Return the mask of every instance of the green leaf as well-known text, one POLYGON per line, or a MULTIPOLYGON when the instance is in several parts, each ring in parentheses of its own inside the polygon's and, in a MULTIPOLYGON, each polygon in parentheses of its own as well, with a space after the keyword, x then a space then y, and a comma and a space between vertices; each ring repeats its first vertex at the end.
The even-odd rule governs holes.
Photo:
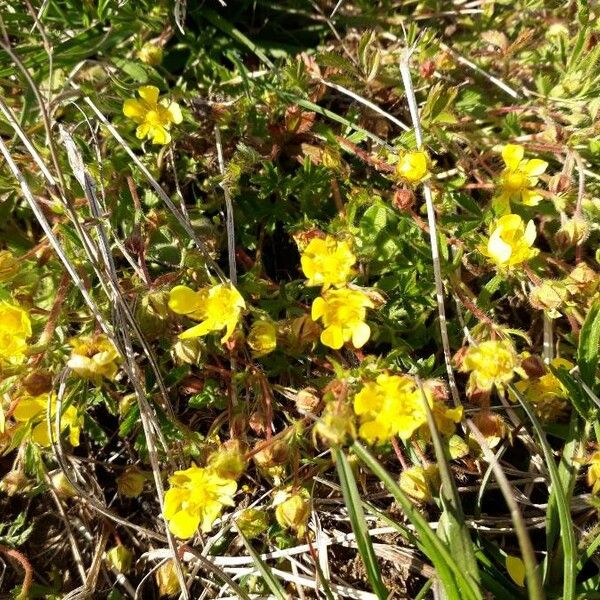
POLYGON ((360 495, 347 457, 339 447, 333 449, 345 503, 348 512, 358 548, 374 593, 382 600, 388 599, 388 592, 383 582, 375 553, 371 541, 362 507, 360 495))
POLYGON ((592 388, 594 387, 596 371, 600 353, 600 301, 596 301, 592 306, 585 320, 580 333, 577 358, 578 365, 582 379, 586 384, 592 388))

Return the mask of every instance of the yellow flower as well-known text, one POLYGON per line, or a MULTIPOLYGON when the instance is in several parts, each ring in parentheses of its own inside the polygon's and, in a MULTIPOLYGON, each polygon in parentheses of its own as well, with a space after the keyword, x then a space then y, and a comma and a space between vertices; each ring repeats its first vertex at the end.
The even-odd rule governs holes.
POLYGON ((223 344, 230 338, 239 320, 242 311, 246 306, 243 298, 235 287, 227 284, 218 284, 211 287, 195 291, 186 286, 177 286, 171 290, 169 300, 169 308, 175 313, 185 315, 202 323, 185 331, 179 335, 180 340, 203 336, 211 332, 226 330, 221 340, 223 344))
MULTIPOLYGON (((57 396, 53 393, 45 393, 38 396, 25 396, 19 399, 13 416, 16 421, 22 424, 22 427, 31 426, 31 440, 44 447, 50 446, 46 419, 48 403, 50 401, 50 411, 51 417, 55 417, 57 405, 57 396)), ((69 440, 72 446, 78 446, 81 426, 83 420, 75 406, 70 405, 65 409, 63 404, 63 412, 61 418, 61 432, 69 428, 69 440)), ((51 425, 54 429, 54 420, 51 425)))
POLYGON ((137 123, 136 135, 137 139, 150 138, 154 144, 164 145, 169 143, 171 139, 169 131, 172 124, 180 124, 183 119, 180 107, 176 102, 170 102, 166 99, 159 100, 159 89, 154 86, 143 86, 138 89, 140 99, 134 98, 126 100, 123 106, 123 114, 137 123))
POLYGON ((502 156, 506 166, 501 174, 499 183, 500 193, 497 199, 501 206, 507 206, 511 199, 519 201, 526 205, 536 206, 543 197, 538 190, 534 189, 538 182, 538 177, 544 173, 548 165, 545 161, 538 159, 524 160, 524 149, 521 145, 509 144, 502 148, 502 156))
POLYGON ((419 183, 429 176, 429 159, 427 154, 423 151, 414 151, 410 152, 406 152, 400 155, 396 168, 396 175, 410 184, 414 185, 419 183))
POLYGON ((484 254, 490 258, 501 268, 510 268, 526 261, 537 255, 538 250, 532 247, 536 237, 536 231, 534 223, 530 220, 526 226, 520 216, 515 214, 508 214, 501 217, 497 222, 488 240, 487 247, 483 250, 484 254))
POLYGON ((352 266, 356 263, 356 258, 347 242, 338 240, 328 235, 325 239, 314 237, 304 249, 301 259, 302 270, 308 279, 307 286, 322 286, 325 290, 331 286, 338 287, 344 285, 352 274, 352 266))
POLYGON ((433 491, 440 485, 439 476, 437 465, 431 464, 425 467, 417 466, 413 466, 401 472, 399 484, 401 489, 413 499, 423 502, 429 502, 432 498, 433 491))
POLYGON ((70 342, 73 348, 70 358, 67 364, 76 374, 83 378, 98 382, 104 377, 110 380, 114 379, 118 369, 118 364, 120 361, 120 356, 117 350, 111 341, 103 334, 91 336, 83 336, 74 339, 70 342))
POLYGON ((224 506, 234 506, 233 497, 237 489, 237 484, 235 480, 221 477, 213 469, 193 466, 185 470, 177 471, 169 478, 170 488, 165 495, 164 514, 169 523, 170 531, 176 536, 183 539, 192 537, 200 526, 203 532, 210 531, 214 522, 220 514, 224 506))
POLYGON ((381 374, 377 378, 375 382, 367 382, 354 398, 354 410, 360 419, 359 436, 370 443, 384 442, 397 435, 406 441, 421 426, 426 423, 427 418, 421 392, 415 382, 409 376, 381 374))
POLYGON ((588 486, 592 488, 592 493, 597 494, 600 490, 600 451, 596 451, 587 461, 588 466, 589 464, 587 475, 587 482, 588 486))
POLYGON ((146 42, 142 47, 137 53, 137 56, 141 62, 153 66, 159 65, 162 61, 163 57, 163 49, 159 46, 150 42, 146 42))
POLYGON ((481 343, 477 346, 470 346, 462 361, 461 368, 462 372, 470 372, 468 387, 469 395, 475 391, 489 392, 495 385, 501 392, 505 385, 511 381, 520 364, 519 358, 511 342, 507 340, 490 340, 481 343))
POLYGON ((337 290, 327 290, 319 297, 315 299, 312 305, 311 317, 313 321, 321 319, 325 328, 321 334, 320 339, 323 344, 334 349, 340 349, 344 343, 351 340, 354 348, 360 348, 367 342, 370 336, 370 327, 365 321, 367 307, 371 308, 375 307, 372 301, 365 293, 356 290, 344 289, 337 290))
POLYGON ((303 489, 293 494, 287 491, 281 491, 277 493, 274 502, 276 507, 275 512, 276 519, 280 526, 295 531, 299 537, 304 536, 311 510, 310 500, 310 496, 307 490, 303 489))
POLYGON ((269 321, 263 320, 255 322, 252 326, 247 339, 248 344, 252 350, 255 357, 259 357, 264 356, 274 351, 277 345, 277 330, 274 324, 269 321))
MULTIPOLYGON (((565 415, 569 405, 568 400, 569 395, 568 391, 554 374, 549 369, 545 374, 539 377, 520 381, 515 384, 516 389, 533 405, 536 412, 541 419, 545 422, 553 422, 558 420, 565 415)), ((551 363, 552 367, 572 369, 574 365, 570 361, 560 358, 555 358, 551 363)))
POLYGON ((3 301, 0 304, 0 362, 4 361, 14 364, 19 364, 23 362, 27 348, 27 339, 32 335, 31 322, 28 313, 19 306, 3 301))

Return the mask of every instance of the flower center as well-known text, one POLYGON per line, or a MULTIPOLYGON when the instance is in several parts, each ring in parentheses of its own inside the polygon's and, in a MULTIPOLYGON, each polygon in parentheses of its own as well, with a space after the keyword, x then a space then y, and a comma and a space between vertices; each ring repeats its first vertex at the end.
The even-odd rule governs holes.
POLYGON ((524 173, 518 172, 514 172, 506 174, 504 182, 506 188, 512 191, 517 191, 523 189, 527 187, 527 177, 524 173))

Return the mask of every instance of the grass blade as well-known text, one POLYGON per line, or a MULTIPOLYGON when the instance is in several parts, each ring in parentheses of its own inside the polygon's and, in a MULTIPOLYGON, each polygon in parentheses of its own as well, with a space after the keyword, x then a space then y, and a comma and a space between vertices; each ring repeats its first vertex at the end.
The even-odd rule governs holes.
POLYGON ((482 595, 476 582, 472 582, 463 572, 444 543, 438 538, 425 519, 400 488, 396 482, 370 453, 367 449, 356 441, 351 448, 360 459, 382 482, 402 508, 407 517, 415 528, 424 552, 435 567, 441 582, 448 597, 452 600, 482 600, 482 595))
POLYGON ((346 507, 348 511, 353 531, 355 535, 358 548, 374 593, 382 600, 388 599, 388 592, 383 582, 377 560, 368 531, 359 493, 354 476, 346 455, 338 447, 333 450, 346 507))
POLYGON ((255 565, 261 574, 267 585, 277 600, 287 600, 288 596, 278 579, 274 575, 272 571, 252 546, 249 541, 239 528, 236 527, 237 531, 241 538, 248 552, 252 558, 255 565))
POLYGON ((594 387, 596 371, 600 354, 600 301, 596 301, 592 306, 585 320, 580 333, 577 359, 580 373, 583 380, 589 387, 594 387))

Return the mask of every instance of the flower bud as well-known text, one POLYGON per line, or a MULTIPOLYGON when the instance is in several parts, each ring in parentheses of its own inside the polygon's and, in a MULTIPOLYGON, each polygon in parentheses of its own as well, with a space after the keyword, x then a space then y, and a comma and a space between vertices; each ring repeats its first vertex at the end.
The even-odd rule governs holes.
POLYGON ((249 508, 242 512, 236 521, 237 526, 248 539, 252 539, 257 537, 267 530, 269 526, 269 521, 267 513, 261 510, 249 508))
POLYGON ((320 405, 321 401, 313 388, 304 388, 306 389, 299 390, 295 397, 296 408, 300 414, 315 413, 320 405))
POLYGON ((571 272, 565 280, 567 291, 573 296, 581 294, 587 297, 592 296, 598 288, 600 282, 600 278, 598 274, 584 262, 580 262, 571 272))
POLYGON ((242 475, 246 468, 245 449, 239 440, 230 440, 223 445, 220 449, 210 455, 207 461, 207 466, 212 468, 219 476, 225 479, 237 479, 242 475))
POLYGON ((128 467, 117 479, 117 490, 119 494, 128 498, 137 498, 143 491, 144 485, 146 480, 146 476, 141 471, 135 467, 128 467))
POLYGON ((489 447, 494 448, 505 437, 507 432, 506 425, 502 418, 498 415, 488 410, 483 410, 475 415, 472 420, 475 425, 484 437, 489 447))
POLYGON ((304 536, 311 510, 310 496, 307 490, 303 489, 293 494, 288 491, 281 491, 276 494, 274 501, 276 508, 275 513, 276 519, 281 527, 295 531, 299 537, 304 536))
POLYGON ((52 486, 57 494, 65 498, 71 498, 77 496, 77 492, 73 486, 68 479, 64 472, 62 470, 57 472, 51 476, 51 480, 52 486))
POLYGON ((136 319, 143 333, 148 337, 152 339, 164 334, 168 326, 169 311, 168 304, 169 296, 168 292, 163 290, 151 292, 143 296, 136 309, 136 319))
POLYGON ((163 56, 163 49, 159 46, 150 42, 146 42, 142 47, 137 53, 139 60, 146 64, 153 66, 157 66, 162 62, 163 56))
POLYGON ((565 286, 561 282, 550 280, 545 280, 539 285, 532 289, 529 295, 529 300, 533 308, 546 311, 551 318, 558 318, 560 315, 559 309, 567 299, 568 294, 565 286))
POLYGON ((588 224, 583 218, 574 218, 565 222, 558 231, 555 238, 558 245, 563 249, 583 243, 590 233, 590 229, 588 224))
POLYGON ((2 479, 0 482, 0 490, 9 496, 13 496, 17 494, 25 492, 31 488, 31 483, 22 470, 18 469, 9 471, 2 479))
POLYGON ((356 430, 354 417, 354 413, 350 405, 342 401, 330 401, 326 405, 321 417, 314 427, 314 435, 319 437, 326 443, 330 445, 340 446, 345 444, 349 439, 353 439, 356 435, 356 430))
POLYGON ((257 466, 261 468, 268 468, 274 466, 282 465, 286 463, 289 457, 290 446, 286 440, 277 439, 268 444, 265 448, 254 454, 253 459, 257 466))
POLYGON ((117 571, 125 575, 130 571, 133 558, 132 552, 127 548, 121 544, 119 544, 106 551, 105 558, 109 566, 110 566, 117 571))
POLYGON ((19 272, 19 261, 9 250, 4 250, 0 252, 0 283, 4 282, 10 279, 19 272))
POLYGON ((401 473, 399 485, 402 490, 413 499, 425 503, 431 501, 433 493, 440 486, 438 467, 432 464, 425 467, 415 466, 406 469, 401 473))
POLYGON ((156 571, 155 576, 160 596, 171 596, 179 593, 180 587, 175 566, 173 560, 168 560, 156 571))
POLYGON ((274 324, 266 320, 262 320, 254 323, 247 338, 247 342, 251 349, 254 357, 259 357, 264 356, 274 351, 277 345, 277 330, 274 324))
POLYGON ((180 364, 196 365, 201 363, 202 361, 204 349, 204 345, 200 338, 190 338, 188 339, 178 339, 172 349, 174 360, 180 364))
POLYGON ((52 387, 52 377, 50 373, 40 370, 34 370, 23 379, 22 384, 29 396, 35 397, 51 391, 52 387))

